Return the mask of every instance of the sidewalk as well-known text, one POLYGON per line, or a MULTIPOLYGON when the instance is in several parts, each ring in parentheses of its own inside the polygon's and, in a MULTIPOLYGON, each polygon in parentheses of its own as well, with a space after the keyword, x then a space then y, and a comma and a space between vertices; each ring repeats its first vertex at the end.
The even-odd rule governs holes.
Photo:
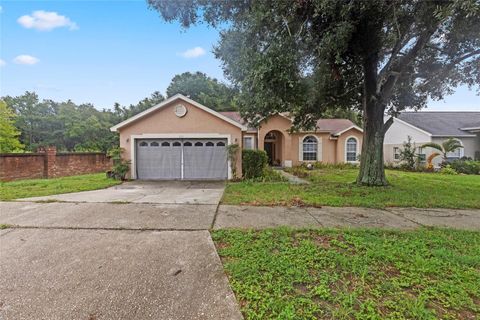
POLYGON ((304 207, 265 207, 220 205, 213 229, 236 228, 251 228, 258 229, 282 226, 301 227, 348 227, 352 228, 359 227, 393 228, 398 229, 411 229, 424 226, 433 227, 445 227, 472 230, 480 230, 480 210, 431 209, 409 208, 399 208, 377 209, 353 207, 324 207, 320 208, 304 207))

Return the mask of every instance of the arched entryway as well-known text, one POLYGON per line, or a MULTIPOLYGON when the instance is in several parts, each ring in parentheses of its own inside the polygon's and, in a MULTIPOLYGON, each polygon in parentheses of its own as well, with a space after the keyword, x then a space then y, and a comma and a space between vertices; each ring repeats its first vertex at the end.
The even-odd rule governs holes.
POLYGON ((267 154, 269 160, 269 164, 273 166, 281 166, 283 163, 282 154, 283 142, 284 138, 282 133, 277 130, 272 130, 267 133, 264 138, 264 149, 267 154))

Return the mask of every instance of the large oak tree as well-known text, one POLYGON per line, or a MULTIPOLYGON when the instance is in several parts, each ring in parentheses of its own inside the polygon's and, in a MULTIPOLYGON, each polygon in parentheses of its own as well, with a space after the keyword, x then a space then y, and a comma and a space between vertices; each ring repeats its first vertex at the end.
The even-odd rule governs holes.
POLYGON ((357 183, 367 185, 387 185, 384 172, 383 149, 384 136, 394 119, 384 120, 384 114, 394 116, 404 109, 421 109, 429 98, 440 99, 460 85, 477 86, 480 82, 480 4, 479 0, 429 1, 399 0, 277 0, 186 0, 178 1, 148 0, 150 7, 158 11, 165 21, 179 21, 185 27, 202 22, 221 29, 221 38, 215 50, 216 56, 222 60, 225 74, 240 91, 238 102, 242 113, 253 122, 266 115, 278 112, 289 111, 294 115, 296 127, 308 127, 327 110, 337 108, 362 110, 364 131, 360 170, 357 183))

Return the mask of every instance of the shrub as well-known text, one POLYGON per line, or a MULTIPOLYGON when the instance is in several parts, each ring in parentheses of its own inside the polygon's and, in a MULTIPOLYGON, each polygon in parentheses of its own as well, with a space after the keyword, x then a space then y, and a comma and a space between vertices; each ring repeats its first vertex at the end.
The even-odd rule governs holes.
POLYGON ((442 167, 439 172, 440 174, 449 175, 454 175, 459 174, 449 165, 445 165, 447 166, 442 167))
POLYGON ((126 161, 122 159, 122 154, 125 150, 123 148, 117 147, 118 148, 113 148, 108 151, 108 156, 112 158, 113 162, 113 166, 112 170, 107 172, 107 177, 113 178, 119 180, 124 180, 130 166, 130 161, 126 161))
POLYGON ((450 163, 451 168, 453 168, 457 173, 468 174, 476 174, 476 175, 480 174, 480 161, 478 161, 459 159, 461 160, 455 160, 450 163))
POLYGON ((276 170, 268 166, 266 166, 263 171, 262 176, 260 177, 249 179, 249 180, 257 182, 286 182, 289 180, 284 177, 276 170))
POLYGON ((268 163, 268 157, 265 151, 261 150, 243 150, 242 155, 242 166, 243 174, 244 178, 249 179, 259 178, 263 176, 268 163))

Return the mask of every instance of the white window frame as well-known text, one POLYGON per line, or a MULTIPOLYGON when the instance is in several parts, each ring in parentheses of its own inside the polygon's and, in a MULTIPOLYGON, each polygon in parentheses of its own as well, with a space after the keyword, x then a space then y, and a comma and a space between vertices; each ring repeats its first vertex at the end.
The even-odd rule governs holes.
POLYGON ((316 136, 312 135, 306 135, 302 138, 301 143, 302 157, 302 161, 309 162, 315 162, 320 161, 319 158, 319 144, 320 144, 319 140, 316 136), (315 139, 315 151, 309 151, 305 152, 304 148, 305 140, 306 139, 308 138, 311 137, 315 139), (315 153, 315 160, 305 160, 304 154, 306 153, 311 153, 311 154, 315 153))
POLYGON ((248 150, 255 150, 255 143, 254 136, 244 136, 243 139, 243 149, 248 150), (244 140, 250 140, 251 142, 251 148, 247 148, 246 141, 244 140))
POLYGON ((400 147, 393 147, 393 157, 394 161, 400 161, 400 147))
POLYGON ((357 160, 359 153, 359 140, 357 137, 353 136, 348 136, 345 140, 344 146, 345 156, 344 154, 345 162, 348 163, 358 163, 359 161, 357 160), (347 149, 348 141, 353 138, 354 140, 355 138, 356 143, 355 160, 351 161, 347 160, 347 149))
POLYGON ((427 159, 427 156, 425 150, 427 148, 418 147, 417 152, 417 157, 419 162, 422 163, 426 163, 427 159), (422 154, 424 159, 422 160, 421 158, 422 154))
MULTIPOLYGON (((447 159, 462 159, 460 158, 464 157, 464 147, 463 148, 459 148, 457 149, 453 152, 448 152, 447 155, 447 159), (459 156, 453 155, 453 153, 458 153, 459 156)), ((456 139, 456 137, 454 140, 458 141, 461 146, 464 146, 463 143, 460 139, 456 139)))

